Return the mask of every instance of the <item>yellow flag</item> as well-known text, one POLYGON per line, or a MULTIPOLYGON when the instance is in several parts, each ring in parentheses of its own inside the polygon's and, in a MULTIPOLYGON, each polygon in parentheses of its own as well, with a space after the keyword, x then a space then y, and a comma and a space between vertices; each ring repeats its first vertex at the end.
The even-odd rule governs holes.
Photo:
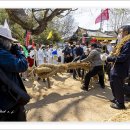
POLYGON ((48 35, 47 40, 51 38, 52 38, 52 31, 50 31, 48 35))

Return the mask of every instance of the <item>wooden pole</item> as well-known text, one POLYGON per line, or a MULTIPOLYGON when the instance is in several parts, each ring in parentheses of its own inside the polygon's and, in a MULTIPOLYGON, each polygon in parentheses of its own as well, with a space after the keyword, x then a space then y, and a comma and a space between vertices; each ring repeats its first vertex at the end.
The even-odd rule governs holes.
POLYGON ((46 87, 51 88, 50 84, 50 80, 51 79, 47 78, 47 84, 48 86, 46 87))

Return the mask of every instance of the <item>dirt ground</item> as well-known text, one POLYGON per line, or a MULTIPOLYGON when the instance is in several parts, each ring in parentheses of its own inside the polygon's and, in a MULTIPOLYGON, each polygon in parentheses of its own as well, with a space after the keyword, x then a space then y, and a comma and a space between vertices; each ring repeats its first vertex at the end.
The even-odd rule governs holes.
POLYGON ((37 81, 32 82, 30 81, 25 81, 24 83, 30 96, 32 97, 30 101, 26 106, 27 114, 27 120, 30 121, 86 121, 90 122, 94 121, 103 122, 108 122, 112 121, 117 122, 130 121, 130 102, 126 104, 127 110, 116 110, 111 108, 110 105, 109 99, 113 99, 111 92, 111 90, 109 86, 109 82, 106 82, 106 88, 104 89, 100 88, 99 84, 93 83, 93 84, 88 92, 82 91, 81 88, 82 84, 79 80, 75 80, 73 79, 71 74, 67 73, 63 74, 59 74, 51 79, 51 88, 49 89, 46 88, 47 84, 41 81, 37 82, 37 81))

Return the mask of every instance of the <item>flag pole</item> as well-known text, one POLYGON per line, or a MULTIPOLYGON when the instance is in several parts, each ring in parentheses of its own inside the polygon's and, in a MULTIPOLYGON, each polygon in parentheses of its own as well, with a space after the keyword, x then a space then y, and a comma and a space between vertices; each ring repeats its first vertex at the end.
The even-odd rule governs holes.
POLYGON ((108 31, 108 19, 106 22, 106 31, 108 31))
POLYGON ((102 31, 102 8, 101 10, 101 18, 100 27, 100 31, 102 31))
MULTIPOLYGON (((107 21, 107 32, 108 30, 108 19, 107 21)), ((110 10, 109 8, 108 12, 110 10)))

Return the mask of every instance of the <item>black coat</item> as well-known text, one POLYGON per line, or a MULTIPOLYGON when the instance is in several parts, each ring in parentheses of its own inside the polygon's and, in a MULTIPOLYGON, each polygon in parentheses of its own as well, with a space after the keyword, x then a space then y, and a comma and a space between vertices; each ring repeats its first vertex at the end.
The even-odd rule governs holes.
POLYGON ((80 56, 84 54, 83 48, 79 47, 77 48, 76 46, 75 51, 76 56, 80 56))
POLYGON ((111 76, 117 76, 121 78, 125 78, 129 75, 128 74, 130 63, 130 41, 129 41, 125 43, 121 49, 120 54, 119 56, 115 57, 109 57, 107 58, 107 62, 113 62, 114 63, 115 61, 115 64, 113 68, 111 70, 111 76))
MULTIPOLYGON (((25 91, 26 91, 22 81, 19 75, 20 72, 23 72, 27 70, 28 66, 28 64, 24 55, 19 51, 17 51, 17 55, 15 56, 13 55, 8 51, 1 48, 0 49, 0 67, 5 73, 9 79, 16 83, 18 88, 20 88, 25 91)), ((12 100, 12 98, 8 92, 6 88, 7 88, 3 82, 1 80, 0 82, 0 110, 4 110, 5 108, 10 109, 10 108, 15 106, 16 104, 16 102, 12 100)))

